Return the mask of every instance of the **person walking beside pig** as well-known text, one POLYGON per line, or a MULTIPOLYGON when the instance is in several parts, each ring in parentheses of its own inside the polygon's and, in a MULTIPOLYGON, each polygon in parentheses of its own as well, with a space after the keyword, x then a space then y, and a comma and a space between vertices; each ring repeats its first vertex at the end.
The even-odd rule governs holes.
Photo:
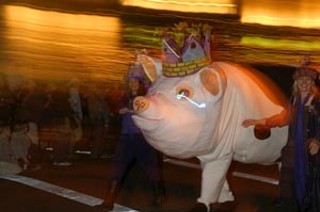
POLYGON ((130 165, 136 157, 136 159, 143 168, 152 184, 154 195, 153 206, 161 206, 164 199, 164 188, 162 184, 159 164, 157 152, 147 143, 139 128, 134 123, 132 119, 133 111, 133 101, 136 96, 141 96, 145 95, 147 90, 143 78, 143 70, 141 66, 135 64, 130 66, 130 69, 127 78, 128 92, 124 94, 120 106, 119 113, 122 117, 122 125, 120 139, 117 144, 113 160, 110 189, 105 198, 103 203, 97 207, 109 210, 113 209, 116 200, 120 185, 130 165))

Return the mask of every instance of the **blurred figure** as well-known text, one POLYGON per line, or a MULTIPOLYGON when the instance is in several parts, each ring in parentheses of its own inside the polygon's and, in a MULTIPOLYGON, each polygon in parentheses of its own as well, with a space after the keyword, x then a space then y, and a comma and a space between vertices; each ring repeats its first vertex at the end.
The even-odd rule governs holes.
POLYGON ((29 137, 27 136, 28 128, 28 123, 23 121, 19 122, 17 120, 13 126, 13 128, 11 136, 11 146, 13 157, 18 161, 20 165, 23 170, 27 170, 29 168, 30 164, 30 157, 29 152, 31 145, 31 141, 29 137))
POLYGON ((0 124, 0 175, 13 174, 18 174, 22 172, 22 168, 19 166, 18 162, 14 156, 12 151, 10 142, 11 132, 10 128, 9 123, 1 121, 0 124))
POLYGON ((16 121, 24 121, 28 123, 28 129, 27 134, 31 141, 30 153, 32 165, 33 164, 40 162, 41 152, 39 141, 39 134, 38 130, 41 118, 41 113, 43 105, 43 96, 38 88, 37 84, 31 80, 26 80, 22 87, 23 91, 22 90, 23 95, 19 107, 16 109, 15 116, 16 121))
POLYGON ((21 78, 19 77, 9 76, 9 75, 5 78, 7 79, 8 91, 7 89, 8 95, 8 99, 10 110, 10 123, 12 128, 15 123, 15 122, 19 122, 21 120, 17 120, 20 118, 16 116, 19 114, 19 110, 20 110, 22 106, 22 102, 25 94, 23 91, 22 86, 23 82, 21 78))
POLYGON ((273 116, 258 120, 254 119, 248 119, 243 122, 243 126, 246 127, 254 125, 266 128, 281 127, 285 125, 289 125, 289 134, 286 146, 283 148, 281 158, 282 165, 280 175, 278 198, 275 203, 275 207, 283 211, 311 211, 313 212, 320 211, 320 156, 319 152, 320 142, 320 98, 319 93, 315 88, 315 81, 318 77, 317 72, 304 64, 294 73, 293 77, 294 81, 291 99, 287 110, 273 116))
POLYGON ((24 104, 24 99, 26 95, 26 91, 23 87, 24 84, 21 78, 16 79, 12 76, 7 78, 8 88, 9 102, 10 112, 9 110, 10 116, 11 136, 11 140, 10 140, 12 152, 14 157, 19 163, 23 170, 26 170, 30 168, 30 156, 29 152, 31 145, 31 141, 27 134, 29 132, 29 128, 28 123, 24 117, 25 113, 24 107, 23 102, 24 104))
POLYGON ((13 118, 12 116, 11 107, 13 103, 13 99, 11 95, 10 94, 9 87, 7 82, 6 77, 4 74, 0 73, 0 121, 2 122, 11 123, 13 118))
POLYGON ((61 86, 59 90, 57 85, 50 83, 46 89, 46 98, 44 106, 44 113, 45 122, 41 122, 45 125, 43 127, 45 135, 43 135, 45 140, 49 137, 51 144, 53 148, 53 165, 62 166, 67 166, 71 165, 70 158, 70 148, 71 130, 70 126, 73 115, 74 114, 69 102, 69 98, 68 91, 61 86))
POLYGON ((51 108, 52 94, 54 90, 55 89, 56 89, 54 84, 53 83, 49 83, 49 84, 41 86, 42 90, 42 95, 43 97, 41 102, 42 106, 42 107, 39 113, 40 113, 40 117, 38 129, 39 135, 39 147, 41 150, 44 149, 51 147, 54 140, 53 137, 52 128, 51 130, 52 114, 51 108))
POLYGON ((136 159, 143 168, 151 182, 154 194, 153 206, 161 206, 164 199, 164 189, 162 182, 160 170, 157 153, 146 141, 139 128, 136 127, 132 119, 133 111, 133 101, 135 97, 145 95, 147 91, 146 87, 144 84, 142 67, 138 65, 132 65, 130 68, 129 73, 127 78, 128 90, 122 98, 119 113, 122 117, 122 125, 120 138, 117 144, 113 161, 110 188, 102 204, 96 207, 109 210, 112 210, 114 206, 120 186, 125 175, 134 159, 136 159))
MULTIPOLYGON (((89 140, 91 144, 91 152, 93 158, 99 158, 102 154, 106 146, 106 136, 108 132, 108 127, 110 115, 110 109, 101 89, 97 88, 95 85, 91 85, 87 93, 86 97, 87 107, 88 127, 90 131, 89 134, 89 140)), ((110 149, 107 150, 110 151, 110 149)))
POLYGON ((72 78, 69 83, 69 99, 70 105, 73 111, 73 114, 71 118, 70 116, 71 124, 71 141, 70 153, 72 154, 74 150, 76 143, 80 141, 83 135, 82 126, 83 113, 82 108, 81 95, 81 81, 77 78, 72 78))

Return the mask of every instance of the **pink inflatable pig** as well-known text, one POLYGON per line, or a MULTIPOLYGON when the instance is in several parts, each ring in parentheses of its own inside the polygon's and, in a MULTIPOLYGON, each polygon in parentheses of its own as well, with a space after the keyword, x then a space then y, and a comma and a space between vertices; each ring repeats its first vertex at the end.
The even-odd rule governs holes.
POLYGON ((157 149, 167 155, 182 159, 196 157, 200 160, 202 168, 202 179, 201 192, 198 203, 192 211, 210 211, 210 203, 233 201, 234 197, 229 188, 226 178, 227 171, 232 160, 248 163, 269 164, 279 158, 281 149, 285 145, 287 138, 287 127, 271 129, 271 133, 263 133, 256 139, 253 127, 244 128, 241 123, 246 119, 267 117, 278 113, 282 110, 281 106, 285 101, 280 97, 284 97, 278 89, 276 90, 261 73, 238 65, 226 62, 211 62, 210 41, 212 37, 211 32, 212 27, 206 24, 190 24, 182 22, 173 27, 160 30, 162 39, 162 56, 161 60, 150 57, 144 54, 137 55, 137 62, 142 65, 147 75, 153 83, 146 97, 137 97, 134 101, 134 109, 136 113, 133 117, 136 124, 141 130, 148 142, 157 149))
POLYGON ((240 125, 246 119, 267 117, 282 111, 281 103, 286 100, 280 99, 281 94, 272 89, 267 79, 256 71, 234 64, 226 62, 214 62, 201 68, 196 72, 182 76, 173 77, 169 76, 164 76, 161 72, 164 68, 161 61, 145 55, 139 55, 137 61, 141 62, 153 83, 146 97, 137 97, 134 102, 135 114, 133 118, 137 126, 141 128, 146 139, 151 145, 168 156, 182 159, 196 157, 200 160, 202 168, 202 177, 201 194, 197 201, 207 206, 208 212, 210 203, 231 201, 235 199, 229 188, 226 178, 227 171, 232 160, 248 163, 269 164, 279 158, 281 149, 285 145, 287 138, 287 127, 271 129, 271 135, 263 140, 255 137, 253 127, 244 128, 240 125))

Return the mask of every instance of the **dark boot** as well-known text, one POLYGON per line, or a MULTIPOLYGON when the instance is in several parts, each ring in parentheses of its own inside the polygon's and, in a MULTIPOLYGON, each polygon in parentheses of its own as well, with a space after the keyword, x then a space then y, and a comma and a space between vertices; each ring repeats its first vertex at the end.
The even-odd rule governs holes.
POLYGON ((95 206, 95 208, 106 210, 110 211, 113 210, 115 201, 116 201, 117 196, 119 189, 119 183, 116 181, 112 181, 108 193, 105 198, 102 204, 98 205, 95 206))
POLYGON ((153 206, 157 207, 161 207, 165 201, 166 197, 166 194, 165 189, 162 183, 158 183, 154 185, 153 188, 154 199, 153 200, 153 206))

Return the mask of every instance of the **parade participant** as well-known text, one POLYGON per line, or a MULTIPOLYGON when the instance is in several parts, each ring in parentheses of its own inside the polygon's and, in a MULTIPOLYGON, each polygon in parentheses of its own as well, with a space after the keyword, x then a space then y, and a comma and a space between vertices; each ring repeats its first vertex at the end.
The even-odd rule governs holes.
POLYGON ((320 99, 319 94, 315 88, 315 81, 318 76, 317 72, 304 64, 293 74, 294 81, 292 95, 288 109, 284 110, 280 113, 273 116, 261 119, 248 119, 243 122, 243 127, 248 127, 253 125, 258 126, 263 126, 268 128, 281 127, 289 124, 289 134, 287 144, 282 150, 281 163, 282 163, 280 176, 278 197, 274 206, 287 211, 320 211, 320 157, 319 150, 320 144, 319 140, 320 136, 320 99))
POLYGON ((146 87, 143 80, 143 71, 141 65, 131 65, 127 78, 128 92, 124 94, 121 100, 119 113, 122 117, 122 126, 120 138, 117 144, 113 160, 112 173, 110 177, 111 179, 111 184, 108 192, 102 204, 97 207, 104 208, 102 209, 112 210, 119 190, 119 187, 130 165, 135 158, 144 169, 152 184, 154 192, 154 206, 160 206, 162 203, 164 195, 161 180, 158 158, 156 152, 146 141, 139 128, 136 127, 132 119, 133 111, 133 99, 137 96, 142 96, 146 94, 146 87))

